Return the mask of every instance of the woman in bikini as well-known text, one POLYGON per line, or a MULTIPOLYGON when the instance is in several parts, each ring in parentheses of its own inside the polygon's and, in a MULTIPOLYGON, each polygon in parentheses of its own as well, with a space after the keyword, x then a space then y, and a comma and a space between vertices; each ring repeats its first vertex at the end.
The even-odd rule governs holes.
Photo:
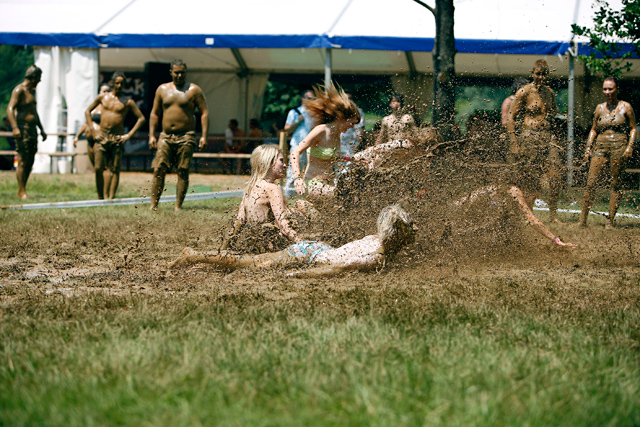
POLYGON ((614 219, 620 202, 620 177, 626 161, 631 158, 637 130, 634 112, 629 102, 618 100, 618 88, 617 79, 613 77, 606 77, 603 83, 603 92, 607 101, 596 107, 593 124, 587 140, 584 158, 585 162, 590 161, 589 173, 584 197, 579 225, 586 226, 587 218, 595 192, 596 184, 607 163, 609 163, 611 178, 611 197, 606 226, 607 230, 615 227, 614 219))
POLYGON ((415 240, 415 228, 411 215, 397 204, 383 209, 378 217, 377 224, 378 231, 376 235, 370 235, 337 248, 333 248, 324 242, 312 241, 302 241, 291 246, 280 252, 257 255, 235 255, 225 252, 200 253, 186 247, 181 256, 170 264, 169 268, 174 269, 200 263, 212 264, 222 268, 233 269, 246 268, 250 269, 281 268, 307 264, 313 267, 287 274, 290 276, 321 277, 357 269, 370 269, 383 265, 387 258, 415 240))
POLYGON ((307 107, 318 125, 291 151, 290 159, 296 192, 300 195, 307 193, 308 198, 313 199, 333 197, 335 190, 334 181, 335 177, 334 164, 338 161, 346 161, 350 160, 342 155, 340 149, 340 135, 360 121, 360 114, 358 108, 348 97, 342 89, 338 89, 333 85, 327 88, 319 87, 314 88, 314 98, 308 101, 307 107), (308 150, 308 165, 303 174, 300 168, 300 155, 308 150))

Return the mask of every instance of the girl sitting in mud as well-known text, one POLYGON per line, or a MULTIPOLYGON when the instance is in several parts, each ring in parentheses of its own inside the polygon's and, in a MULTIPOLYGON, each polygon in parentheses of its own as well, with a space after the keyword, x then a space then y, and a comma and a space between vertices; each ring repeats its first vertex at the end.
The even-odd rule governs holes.
POLYGON ((334 164, 338 161, 349 161, 349 159, 342 156, 340 149, 340 135, 360 122, 360 114, 356 105, 350 100, 342 89, 338 89, 333 85, 327 88, 319 87, 314 88, 314 98, 308 101, 307 106, 311 115, 318 124, 299 145, 292 149, 290 159, 296 191, 300 195, 307 193, 307 198, 330 198, 334 196, 334 181, 335 177, 334 164), (300 156, 308 149, 308 165, 303 175, 300 169, 300 156))
POLYGON ((414 241, 416 229, 411 215, 398 205, 393 205, 382 209, 377 221, 378 233, 346 244, 338 248, 333 248, 324 242, 314 241, 302 241, 291 246, 280 252, 257 255, 235 255, 224 252, 199 253, 189 248, 185 249, 180 257, 170 264, 169 269, 174 269, 200 263, 212 264, 222 268, 231 269, 246 268, 250 269, 281 268, 304 264, 314 265, 309 268, 290 273, 289 276, 320 277, 357 269, 370 269, 383 265, 387 258, 414 241))
MULTIPOLYGON (((258 252, 263 252, 276 249, 278 245, 278 237, 284 237, 291 242, 298 242, 302 240, 291 226, 289 220, 291 211, 286 207, 286 201, 281 187, 275 182, 283 177, 286 169, 282 152, 276 145, 260 145, 252 153, 250 161, 252 172, 251 178, 244 190, 241 204, 232 230, 223 244, 222 249, 229 249, 239 237, 239 233, 246 224, 253 228, 253 234, 267 234, 257 239, 246 239, 251 236, 244 236, 243 249, 247 249, 247 240, 253 241, 253 246, 257 245, 261 247, 248 248, 258 252), (274 237, 268 230, 277 232, 274 237), (277 229, 271 225, 275 221, 277 229)), ((309 203, 302 201, 298 201, 292 210, 297 213, 306 214, 313 210, 309 203)))

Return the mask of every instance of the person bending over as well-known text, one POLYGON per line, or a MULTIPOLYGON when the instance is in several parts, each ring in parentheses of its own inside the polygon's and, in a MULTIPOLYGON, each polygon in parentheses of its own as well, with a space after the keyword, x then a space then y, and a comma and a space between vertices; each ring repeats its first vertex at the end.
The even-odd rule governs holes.
POLYGON ((295 189, 300 196, 307 192, 307 198, 330 198, 334 196, 335 189, 334 182, 335 177, 334 164, 338 161, 349 161, 343 157, 340 150, 340 135, 352 127, 360 121, 360 114, 356 105, 350 100, 342 89, 338 89, 333 85, 327 88, 318 87, 314 88, 315 97, 307 102, 307 107, 318 125, 291 151, 290 160, 293 173, 295 189), (300 166, 301 154, 308 150, 308 164, 303 176, 300 166))
POLYGON ((233 270, 244 268, 253 269, 280 268, 308 264, 310 268, 289 273, 288 276, 319 277, 333 275, 352 270, 370 269, 382 266, 387 259, 405 246, 414 242, 416 229, 411 215, 397 204, 383 208, 377 220, 377 233, 346 244, 338 248, 333 248, 324 242, 316 241, 302 241, 290 246, 283 251, 252 256, 248 255, 236 255, 225 252, 200 253, 186 247, 181 256, 169 265, 170 270, 199 263, 212 264, 219 267, 233 270))

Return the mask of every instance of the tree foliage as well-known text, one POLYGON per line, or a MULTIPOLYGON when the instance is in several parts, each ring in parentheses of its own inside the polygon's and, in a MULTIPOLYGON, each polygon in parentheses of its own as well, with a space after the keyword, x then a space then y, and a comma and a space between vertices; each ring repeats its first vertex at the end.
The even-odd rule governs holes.
POLYGON ((6 115, 6 109, 13 89, 16 85, 24 80, 24 74, 29 65, 33 64, 34 60, 33 53, 33 48, 29 46, 0 45, 0 73, 0 119, 6 115))
POLYGON ((622 0, 622 9, 618 11, 612 9, 606 0, 595 0, 594 6, 595 12, 594 24, 591 28, 572 24, 572 31, 574 35, 588 37, 589 45, 593 50, 587 55, 578 56, 593 74, 611 75, 619 77, 625 72, 630 71, 632 65, 627 59, 640 56, 640 2, 636 0, 622 0))

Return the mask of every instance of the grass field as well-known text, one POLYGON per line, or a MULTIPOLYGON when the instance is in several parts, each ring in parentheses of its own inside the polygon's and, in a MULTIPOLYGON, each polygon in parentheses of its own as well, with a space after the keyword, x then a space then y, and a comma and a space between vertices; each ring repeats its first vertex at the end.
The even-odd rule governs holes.
MULTIPOLYGON (((174 212, 170 204, 162 204, 158 213, 149 212, 148 205, 114 207, 0 212, 0 425, 90 426, 95 425, 256 425, 260 426, 305 425, 408 425, 547 426, 640 425, 640 226, 638 220, 624 219, 617 230, 605 231, 603 218, 592 218, 588 229, 574 229, 571 224, 551 228, 580 247, 572 252, 554 250, 534 235, 527 235, 527 249, 498 255, 475 253, 457 256, 422 249, 430 230, 422 228, 413 252, 422 255, 409 261, 391 263, 381 270, 313 280, 286 278, 282 271, 230 272, 199 266, 165 276, 166 265, 186 246, 216 250, 222 234, 234 216, 238 200, 186 202, 184 211, 174 212)), ((92 176, 34 175, 28 188, 33 203, 94 198, 92 176)), ((246 178, 192 175, 192 188, 204 191, 241 188, 246 178)), ((147 192, 150 174, 123 174, 119 197, 132 197, 147 192)), ((16 203, 14 174, 0 173, 0 205, 16 203)), ((628 197, 628 212, 638 212, 628 197)))

